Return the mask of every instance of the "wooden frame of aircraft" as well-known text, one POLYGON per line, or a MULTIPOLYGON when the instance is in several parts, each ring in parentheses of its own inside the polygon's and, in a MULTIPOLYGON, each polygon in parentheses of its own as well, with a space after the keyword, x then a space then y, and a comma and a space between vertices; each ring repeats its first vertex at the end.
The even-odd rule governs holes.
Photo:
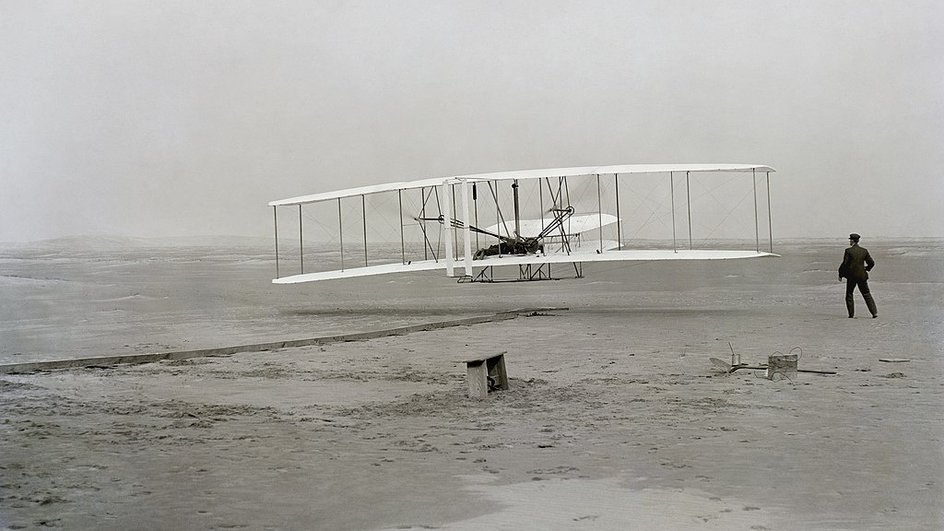
MULTIPOLYGON (((276 266, 275 284, 288 284, 393 273, 444 270, 447 276, 463 281, 494 281, 497 266, 517 266, 517 280, 539 280, 553 278, 551 266, 561 264, 576 277, 582 277, 582 263, 593 262, 738 259, 777 256, 773 253, 770 208, 770 173, 776 171, 769 166, 753 164, 663 164, 659 165, 623 165, 514 171, 436 178, 361 187, 289 198, 270 202, 274 215, 276 266), (692 236, 691 175, 718 173, 750 173, 752 185, 755 248, 751 250, 695 248, 692 236), (672 248, 630 248, 621 215, 620 182, 631 176, 666 174, 671 190, 672 248), (321 215, 334 217, 338 248, 338 259, 319 255, 326 269, 306 273, 303 205, 336 205, 336 211, 330 214, 322 209, 321 215), (395 195, 396 199, 376 208, 386 224, 399 225, 399 254, 390 248, 371 257, 368 233, 368 198, 395 195), (298 274, 281 276, 279 208, 298 207, 298 274), (680 246, 677 234, 676 175, 685 175, 688 246, 680 246), (350 229, 348 233, 349 248, 345 249, 344 215, 359 209, 357 249, 364 257, 353 266, 350 259, 350 229), (758 173, 765 177, 769 251, 762 251, 757 196, 758 173), (523 202, 519 196, 519 188, 528 188, 530 194, 523 202), (579 195, 573 190, 575 180, 580 180, 583 190, 579 195), (408 246, 407 228, 412 235, 408 246)), ((333 224, 330 220, 315 221, 323 229, 333 224)))

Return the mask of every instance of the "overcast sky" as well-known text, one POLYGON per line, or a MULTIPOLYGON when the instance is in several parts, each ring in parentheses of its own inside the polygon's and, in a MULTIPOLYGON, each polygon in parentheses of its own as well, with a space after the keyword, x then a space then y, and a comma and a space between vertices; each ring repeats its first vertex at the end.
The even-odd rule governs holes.
POLYGON ((852 230, 873 237, 944 235, 944 2, 934 1, 545 1, 212 1, 0 0, 0 241, 26 241, 70 235, 120 235, 150 237, 221 234, 267 236, 272 233, 270 200, 373 183, 502 170, 606 164, 727 162, 769 164, 779 171, 772 175, 774 237, 842 237, 852 230))

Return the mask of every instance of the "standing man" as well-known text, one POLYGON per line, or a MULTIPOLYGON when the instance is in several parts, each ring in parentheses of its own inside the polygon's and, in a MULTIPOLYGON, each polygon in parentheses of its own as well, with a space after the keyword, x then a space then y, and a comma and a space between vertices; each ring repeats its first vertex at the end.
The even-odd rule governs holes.
POLYGON ((847 278, 846 295, 845 300, 849 318, 854 318, 854 302, 853 293, 857 285, 873 318, 877 318, 877 309, 868 285, 868 273, 876 264, 866 249, 858 245, 860 234, 853 233, 849 235, 850 247, 844 250, 843 261, 838 270, 839 280, 847 278))

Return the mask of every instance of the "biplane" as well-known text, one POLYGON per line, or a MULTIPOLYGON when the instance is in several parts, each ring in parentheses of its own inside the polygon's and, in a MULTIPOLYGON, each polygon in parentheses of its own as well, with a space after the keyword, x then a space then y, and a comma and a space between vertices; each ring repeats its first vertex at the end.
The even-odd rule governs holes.
POLYGON ((275 234, 276 284, 286 284, 386 274, 440 270, 461 282, 529 281, 583 276, 583 264, 597 262, 743 259, 776 256, 773 252, 770 210, 770 173, 776 171, 769 166, 752 164, 665 164, 657 165, 622 165, 510 171, 434 178, 357 187, 272 201, 275 234), (758 181, 766 185, 766 250, 761 250, 762 211, 758 205, 758 181), (718 200, 723 205, 711 213, 698 202, 700 197, 718 200), (297 223, 280 223, 280 210, 297 210, 297 223), (717 248, 720 241, 748 242, 749 248, 717 248), (725 224, 731 218, 741 219, 743 227, 732 234, 725 224), (696 187, 710 176, 725 176, 723 182, 696 187), (283 275, 285 261, 299 264, 289 275, 283 275), (696 241, 692 228, 697 225, 707 233, 696 241), (515 272, 506 279, 496 275, 498 269, 515 272), (743 206, 753 194, 753 209, 743 206), (700 224, 692 219, 710 220, 710 225, 700 224))

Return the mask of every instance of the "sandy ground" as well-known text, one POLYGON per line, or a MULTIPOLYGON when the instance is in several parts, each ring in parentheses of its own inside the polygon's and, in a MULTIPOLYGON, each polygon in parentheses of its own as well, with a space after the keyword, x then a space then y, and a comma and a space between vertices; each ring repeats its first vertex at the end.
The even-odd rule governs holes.
MULTIPOLYGON (((586 270, 588 279, 520 285, 455 285, 432 276, 417 281, 400 279, 309 286, 264 310, 254 310, 271 292, 243 284, 244 305, 227 319, 206 318, 200 340, 228 344, 282 334, 312 336, 331 327, 365 328, 525 306, 567 306, 571 309, 501 322, 332 345, 133 366, 0 376, 0 528, 117 529, 285 528, 304 529, 943 529, 944 525, 944 247, 941 241, 868 244, 878 263, 872 282, 881 318, 847 320, 835 271, 843 244, 787 246, 783 258, 720 264, 675 264, 586 270), (763 363, 770 354, 801 347, 800 368, 836 370, 835 376, 800 373, 796 379, 770 381, 750 370, 726 375, 714 370, 708 358, 730 359, 728 341, 749 362, 763 363), (465 397, 465 355, 504 351, 512 388, 479 401, 465 397), (289 325, 259 325, 288 315, 289 325), (879 358, 907 358, 907 363, 884 363, 879 358), (303 328, 304 315, 316 329, 303 328)), ((148 343, 154 330, 168 348, 183 345, 201 305, 165 286, 169 300, 187 299, 156 316, 133 312, 108 328, 99 309, 82 312, 96 327, 102 355, 139 331, 138 343, 148 343)), ((88 353, 97 336, 84 329, 59 337, 36 316, 18 318, 4 297, 4 342, 17 329, 18 360, 57 356, 23 347, 59 343, 65 356, 88 353)), ((0 288, 49 302, 55 289, 28 284, 21 271, 0 288)), ((150 296, 146 275, 128 277, 118 287, 150 296)), ((99 289, 84 269, 80 291, 95 300, 99 289)), ((221 306, 237 297, 219 287, 221 306)))

